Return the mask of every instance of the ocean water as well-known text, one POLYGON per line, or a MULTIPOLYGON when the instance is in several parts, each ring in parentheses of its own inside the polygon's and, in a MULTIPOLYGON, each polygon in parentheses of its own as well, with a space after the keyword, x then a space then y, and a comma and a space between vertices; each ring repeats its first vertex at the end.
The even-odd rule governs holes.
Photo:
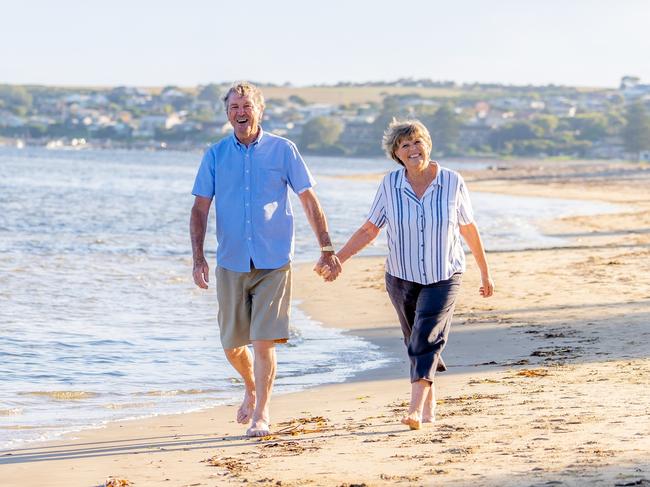
MULTIPOLYGON (((199 409, 240 399, 242 386, 220 350, 216 320, 216 299, 213 285, 207 293, 192 285, 188 225, 193 198, 190 192, 201 153, 126 151, 51 151, 33 148, 21 150, 0 148, 0 397, 0 448, 12 448, 26 441, 52 438, 62 433, 114 420, 199 409)), ((386 365, 388 359, 371 343, 319 325, 304 314, 294 302, 291 343, 280 347, 276 392, 296 390, 321 383, 342 381, 360 370, 386 365)), ((475 193, 472 201, 488 249, 512 249, 563 243, 540 234, 535 221, 565 215, 612 211, 609 205, 534 198, 521 198, 475 193)), ((308 157, 307 161, 318 181, 317 192, 328 215, 334 241, 340 245, 363 222, 378 184, 373 181, 337 178, 342 175, 384 172, 395 166, 389 161, 308 157)), ((296 198, 292 198, 296 215, 296 261, 311 261, 318 256, 317 244, 296 198)), ((214 222, 211 218, 206 247, 208 259, 214 259, 214 222)), ((385 240, 379 238, 365 253, 378 255, 386 253, 385 240)), ((477 166, 455 165, 456 170, 477 166)))

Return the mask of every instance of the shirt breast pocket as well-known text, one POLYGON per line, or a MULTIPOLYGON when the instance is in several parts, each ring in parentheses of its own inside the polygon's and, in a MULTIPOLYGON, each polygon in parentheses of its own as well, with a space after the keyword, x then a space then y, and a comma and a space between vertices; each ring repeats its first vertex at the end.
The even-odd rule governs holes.
POLYGON ((258 195, 262 200, 267 201, 276 200, 282 193, 287 184, 283 169, 273 168, 260 168, 257 174, 257 191, 258 195))

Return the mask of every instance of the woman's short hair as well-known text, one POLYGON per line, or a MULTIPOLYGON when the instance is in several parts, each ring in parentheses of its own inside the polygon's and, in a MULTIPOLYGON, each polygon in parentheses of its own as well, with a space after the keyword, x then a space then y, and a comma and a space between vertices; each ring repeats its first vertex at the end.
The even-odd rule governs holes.
POLYGON ((247 81, 236 81, 230 88, 222 99, 223 101, 226 112, 228 111, 228 101, 231 94, 236 94, 240 96, 250 96, 257 106, 264 110, 265 106, 264 97, 260 89, 255 85, 247 81))
POLYGON ((396 155, 396 151, 400 143, 405 139, 420 138, 427 147, 429 153, 432 149, 432 142, 428 129, 418 120, 413 119, 405 120, 398 120, 393 118, 383 135, 382 146, 387 156, 391 158, 402 166, 403 164, 396 155))

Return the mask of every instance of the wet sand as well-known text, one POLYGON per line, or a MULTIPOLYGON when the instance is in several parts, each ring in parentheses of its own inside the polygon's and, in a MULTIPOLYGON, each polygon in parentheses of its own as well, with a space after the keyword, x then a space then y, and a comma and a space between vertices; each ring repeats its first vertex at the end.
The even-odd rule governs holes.
POLYGON ((102 486, 111 476, 137 486, 296 485, 489 485, 494 486, 569 485, 650 485, 650 193, 650 167, 641 164, 537 162, 509 163, 493 170, 464 173, 471 190, 616 202, 624 206, 621 214, 574 217, 545 222, 546 232, 566 238, 566 245, 550 249, 489 253, 497 290, 494 299, 478 297, 479 276, 470 256, 445 357, 450 370, 437 376, 437 423, 419 431, 410 431, 398 422, 408 403, 408 370, 397 320, 383 287, 383 258, 354 258, 336 283, 323 284, 307 265, 296 268, 295 294, 305 312, 326 326, 344 328, 373 342, 395 361, 389 366, 359 374, 351 381, 273 398, 273 436, 259 440, 241 437, 245 429, 234 421, 236 406, 223 406, 201 412, 113 423, 102 429, 84 431, 55 442, 0 454, 0 486, 102 486))

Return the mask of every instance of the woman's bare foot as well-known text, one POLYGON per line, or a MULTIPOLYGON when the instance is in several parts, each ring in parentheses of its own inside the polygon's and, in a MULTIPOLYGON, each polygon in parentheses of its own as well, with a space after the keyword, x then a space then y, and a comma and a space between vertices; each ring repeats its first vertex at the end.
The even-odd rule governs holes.
POLYGON ((269 421, 265 419, 259 419, 257 420, 253 420, 251 427, 247 430, 246 435, 250 437, 262 437, 271 435, 269 421))
POLYGON ((433 382, 426 395, 423 407, 422 414, 422 423, 435 423, 435 410, 436 406, 435 401, 435 390, 433 382))
POLYGON ((415 413, 410 413, 406 416, 401 419, 401 422, 406 425, 412 430, 420 430, 422 422, 418 413, 414 412, 415 413))
POLYGON ((425 403, 422 415, 422 423, 434 423, 435 421, 435 407, 431 403, 425 402, 425 403))
POLYGON ((426 400, 430 397, 432 381, 421 379, 412 383, 411 398, 408 414, 401 419, 402 423, 409 426, 410 430, 419 430, 422 425, 422 421, 423 411, 426 410, 425 405, 426 400))
POLYGON ((255 406, 255 396, 254 392, 246 390, 243 401, 241 405, 237 411, 237 423, 247 424, 251 420, 255 406))

